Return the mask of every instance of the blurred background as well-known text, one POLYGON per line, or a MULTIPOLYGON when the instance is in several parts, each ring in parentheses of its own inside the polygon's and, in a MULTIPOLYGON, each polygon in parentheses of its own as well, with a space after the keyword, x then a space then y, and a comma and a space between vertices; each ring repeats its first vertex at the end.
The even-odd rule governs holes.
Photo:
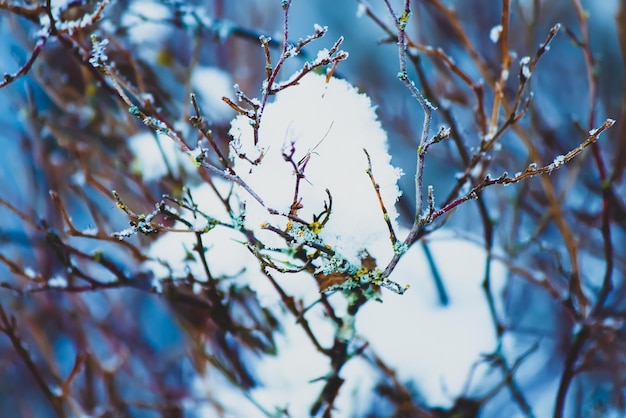
MULTIPOLYGON (((149 249, 160 235, 140 232, 121 242, 114 235, 153 210, 164 194, 183 199, 187 188, 212 181, 167 150, 166 137, 150 135, 146 144, 135 139, 150 130, 131 114, 118 93, 123 90, 141 111, 165 120, 193 149, 204 136, 188 122, 196 114, 188 95, 196 93, 204 116, 200 126, 211 131, 218 148, 228 154, 228 128, 236 112, 221 100, 224 95, 236 102, 234 83, 249 97, 260 97, 266 62, 259 35, 271 37, 271 54, 277 61, 282 46, 284 13, 280 1, 254 0, 222 1, 54 1, 50 4, 11 0, 0 4, 0 72, 5 75, 0 100, 0 415, 23 417, 73 416, 122 417, 243 416, 228 407, 237 396, 246 401, 271 378, 254 370, 266 357, 280 357, 279 335, 288 305, 268 310, 252 285, 234 285, 226 280, 194 290, 193 272, 174 273, 155 287, 149 249), (103 62, 116 76, 107 78, 91 60, 93 44, 108 39, 103 62), (231 390, 197 390, 205 375, 223 376, 211 383, 231 390), (149 173, 157 159, 162 167, 149 173)), ((377 374, 366 401, 335 409, 332 401, 347 391, 316 385, 311 396, 325 405, 312 416, 485 417, 520 416, 616 417, 626 415, 624 297, 626 211, 624 177, 626 6, 620 1, 544 0, 413 0, 408 27, 408 74, 434 106, 431 135, 441 126, 451 127, 451 138, 429 148, 423 181, 433 185, 437 208, 453 202, 485 179, 523 172, 533 163, 542 168, 585 142, 609 117, 617 122, 563 168, 504 187, 494 184, 423 231, 416 246, 423 258, 424 286, 441 285, 432 300, 435 316, 456 305, 450 283, 463 283, 463 245, 429 247, 436 230, 482 250, 470 263, 478 265, 477 298, 487 313, 476 338, 487 329, 495 344, 475 363, 484 370, 443 403, 428 397, 423 376, 400 372, 411 359, 379 358, 365 347, 352 353, 377 374), (455 278, 446 277, 444 264, 456 264, 455 278), (526 55, 531 63, 531 78, 521 71, 526 55), (500 28, 506 7, 508 27, 500 28)), ((289 7, 289 39, 294 42, 313 33, 315 24, 329 27, 326 35, 286 62, 279 79, 285 79, 339 39, 350 57, 338 65, 335 73, 371 96, 388 137, 392 163, 402 169, 401 223, 408 228, 415 216, 415 163, 424 113, 399 79, 397 29, 384 1, 293 1, 289 7)), ((414 339, 437 339, 437 329, 430 335, 413 334, 409 325, 398 325, 395 345, 418 344, 414 339)), ((280 408, 253 407, 251 416, 297 416, 286 399, 280 408)), ((324 322, 333 323, 332 306, 341 311, 343 302, 321 298, 324 322)), ((170 227, 176 218, 159 215, 155 221, 170 227)), ((399 16, 404 2, 389 1, 399 16)), ((217 156, 206 156, 219 167, 217 156)))

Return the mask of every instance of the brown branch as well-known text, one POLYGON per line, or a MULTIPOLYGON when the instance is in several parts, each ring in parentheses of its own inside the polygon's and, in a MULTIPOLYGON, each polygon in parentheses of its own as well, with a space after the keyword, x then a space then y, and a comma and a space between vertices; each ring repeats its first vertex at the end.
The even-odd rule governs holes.
POLYGON ((380 186, 375 180, 372 169, 372 165, 370 156, 366 149, 362 149, 367 157, 368 167, 366 171, 369 177, 376 194, 380 207, 383 213, 383 219, 385 220, 389 233, 389 237, 392 245, 395 249, 399 243, 393 228, 389 215, 382 198, 380 191, 380 186))
POLYGON ((24 363, 44 395, 52 406, 57 416, 63 418, 68 416, 65 412, 63 406, 62 398, 54 394, 44 377, 17 333, 17 324, 14 316, 9 316, 0 302, 0 332, 4 333, 9 339, 14 349, 19 357, 24 363))
POLYGON ((29 58, 17 71, 12 74, 5 73, 3 77, 2 81, 0 81, 0 89, 10 84, 25 75, 29 72, 32 66, 41 52, 47 41, 49 36, 47 34, 39 37, 33 49, 29 58))

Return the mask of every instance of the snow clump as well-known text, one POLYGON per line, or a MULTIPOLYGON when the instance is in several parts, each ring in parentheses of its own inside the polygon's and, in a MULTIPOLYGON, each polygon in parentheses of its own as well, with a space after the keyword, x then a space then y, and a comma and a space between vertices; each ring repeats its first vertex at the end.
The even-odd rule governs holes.
POLYGON ((328 189, 332 197, 332 212, 328 221, 318 234, 324 245, 329 245, 351 263, 359 265, 368 244, 389 235, 380 205, 370 179, 366 172, 368 165, 365 148, 371 157, 372 169, 391 222, 395 225, 398 214, 394 205, 401 193, 396 183, 402 172, 393 166, 388 151, 386 132, 382 128, 369 97, 344 80, 309 73, 296 85, 279 92, 263 111, 258 134, 258 143, 254 144, 254 129, 250 119, 240 115, 232 121, 230 133, 233 138, 231 150, 235 171, 264 202, 265 208, 244 190, 240 190, 240 198, 246 205, 246 226, 254 231, 256 236, 268 246, 284 247, 286 241, 277 234, 262 227, 267 224, 284 231, 287 230, 288 214, 294 202, 297 177, 296 169, 305 175, 299 183, 297 217, 311 224, 323 211, 328 189), (281 214, 271 214, 268 208, 276 210, 281 214))

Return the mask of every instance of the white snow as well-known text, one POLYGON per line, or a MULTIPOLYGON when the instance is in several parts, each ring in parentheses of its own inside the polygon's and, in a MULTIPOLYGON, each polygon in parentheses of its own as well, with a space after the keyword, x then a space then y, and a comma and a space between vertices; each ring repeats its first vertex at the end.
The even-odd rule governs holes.
POLYGON ((327 26, 323 26, 316 23, 314 25, 314 31, 317 33, 322 33, 327 31, 328 29, 328 27, 327 26))
POLYGON ((363 3, 359 3, 357 7, 356 16, 358 18, 362 18, 360 17, 364 16, 367 11, 367 6, 363 3))
POLYGON ((108 57, 106 54, 106 48, 109 43, 109 39, 103 39, 99 41, 94 37, 92 37, 92 55, 89 60, 90 64, 95 67, 99 67, 101 63, 106 63, 108 57))
MULTIPOLYGON (((351 262, 359 264, 359 254, 371 242, 389 234, 372 184, 366 172, 367 161, 363 148, 367 149, 372 159, 373 171, 392 222, 398 217, 394 205, 400 193, 396 183, 399 173, 390 163, 391 158, 388 153, 386 133, 381 127, 369 98, 345 81, 333 78, 327 83, 324 76, 310 73, 298 85, 281 91, 274 102, 266 105, 259 130, 259 143, 255 146, 253 140, 253 128, 246 117, 240 116, 233 121, 230 133, 234 139, 234 152, 246 154, 247 160, 235 158, 235 170, 244 180, 265 202, 268 207, 288 214, 293 201, 296 178, 294 167, 283 157, 293 152, 292 159, 305 174, 300 184, 299 199, 302 207, 296 215, 308 222, 323 211, 327 188, 332 196, 332 215, 319 236, 351 262), (253 165, 249 163, 262 156, 260 163, 253 165)), ((246 216, 247 225, 268 245, 284 246, 284 240, 273 233, 262 229, 261 225, 267 222, 281 229, 285 228, 287 220, 284 216, 272 215, 243 191, 239 196, 247 203, 246 216)))
POLYGON ((135 0, 126 9, 122 17, 121 26, 128 28, 128 38, 138 44, 162 45, 172 32, 172 25, 166 21, 171 15, 169 8, 165 5, 159 2, 147 0, 135 0))
POLYGON ((490 39, 494 44, 498 42, 500 38, 503 29, 502 25, 495 25, 490 31, 489 35, 490 39))
POLYGON ((24 270, 24 274, 29 278, 34 279, 38 277, 39 277, 39 273, 36 272, 33 268, 29 267, 25 267, 24 270))
POLYGON ((521 72, 522 70, 522 75, 527 79, 531 78, 532 73, 529 67, 529 64, 531 59, 529 56, 525 56, 520 59, 520 64, 522 67, 521 72))
POLYGON ((68 284, 67 279, 61 276, 53 276, 55 277, 51 277, 48 281, 48 285, 51 287, 62 288, 66 288, 68 284))
MULTIPOLYGON (((428 405, 451 406, 454 398, 461 395, 471 367, 484 354, 495 351, 496 343, 495 333, 484 292, 481 287, 484 278, 485 254, 484 249, 472 243, 459 239, 434 239, 429 245, 450 299, 448 306, 439 304, 433 280, 427 268, 426 260, 419 245, 414 246, 407 252, 390 278, 401 283, 410 283, 411 289, 403 296, 385 292, 383 304, 368 303, 357 316, 357 331, 368 340, 377 353, 396 368, 401 379, 414 379, 428 405)), ((504 267, 495 263, 492 267, 492 289, 495 297, 499 302, 504 282, 504 267)), ((498 302, 497 308, 500 313, 502 308, 498 302)))
POLYGON ((188 172, 194 172, 196 168, 190 158, 180 151, 172 139, 163 134, 155 134, 150 131, 143 131, 129 138, 128 142, 129 146, 135 157, 133 167, 136 172, 140 173, 145 181, 152 181, 157 180, 168 173, 168 165, 172 170, 174 175, 178 175, 181 166, 188 172))
POLYGON ((557 155, 559 156, 555 157, 552 164, 553 168, 557 168, 563 165, 565 161, 565 157, 562 155, 557 155))

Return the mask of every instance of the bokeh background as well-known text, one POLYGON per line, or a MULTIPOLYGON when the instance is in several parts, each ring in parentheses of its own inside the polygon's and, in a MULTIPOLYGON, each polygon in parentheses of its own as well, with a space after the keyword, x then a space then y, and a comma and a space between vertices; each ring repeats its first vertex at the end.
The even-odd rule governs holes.
MULTIPOLYGON (((188 94, 197 93, 206 123, 220 147, 227 152, 229 123, 236 113, 220 100, 223 95, 235 100, 234 83, 250 97, 259 97, 266 64, 258 36, 272 36, 272 53, 277 56, 283 35, 283 12, 279 0, 189 1, 111 1, 96 21, 69 32, 62 28, 96 11, 100 3, 52 1, 61 33, 49 37, 27 74, 0 89, 0 329, 0 415, 26 417, 304 416, 317 399, 333 406, 320 392, 327 386, 297 371, 315 355, 315 346, 282 351, 283 335, 302 331, 281 303, 268 307, 252 279, 218 281, 223 305, 194 288, 194 279, 175 273, 155 291, 153 270, 147 262, 160 234, 136 234, 121 242, 111 235, 128 227, 129 219, 110 192, 115 189, 132 212, 150 214, 163 195, 184 197, 186 189, 208 182, 164 139, 135 140, 150 130, 130 114, 110 84, 89 62, 92 39, 109 39, 106 54, 130 95, 184 133, 192 148, 201 136, 187 122, 195 113, 188 94), (267 361, 279 375, 293 376, 302 399, 283 387, 284 401, 271 387, 274 373, 258 365, 267 361), (218 306, 225 306, 233 323, 220 323, 218 306)), ((489 174, 492 178, 524 171, 532 162, 542 167, 579 146, 609 117, 617 122, 564 168, 511 185, 489 187, 427 229, 412 251, 413 264, 402 267, 405 274, 419 277, 405 297, 382 291, 384 303, 363 312, 361 344, 354 343, 354 369, 370 370, 367 384, 358 381, 360 370, 346 370, 337 398, 342 407, 327 409, 328 416, 571 417, 615 417, 625 415, 624 234, 626 227, 624 169, 626 11, 623 1, 461 0, 413 0, 407 33, 416 48, 409 48, 409 76, 436 107, 431 126, 451 126, 451 138, 430 148, 423 180, 433 186, 438 207, 455 200, 489 174), (509 77, 504 81, 497 127, 505 126, 520 83, 520 59, 534 56, 556 23, 562 24, 521 92, 521 117, 503 130, 495 145, 485 150, 481 112, 490 117, 503 62, 502 39, 494 41, 493 29, 501 23, 504 5, 509 7, 508 52, 511 62, 509 77), (376 335, 404 352, 376 350, 376 335), (460 377, 443 370, 457 358, 469 358, 457 365, 460 377), (476 322, 460 320, 478 309, 476 322), (431 369, 411 365, 435 364, 431 369)), ((383 1, 293 1, 289 9, 290 40, 307 37, 316 23, 328 27, 328 33, 284 65, 283 80, 342 36, 341 48, 351 55, 335 72, 370 96, 388 136, 392 163, 406 172, 399 182, 404 194, 398 204, 404 228, 410 227, 415 211, 415 160, 424 114, 398 78, 399 65, 394 23, 383 1)), ((0 73, 13 74, 29 59, 48 19, 45 3, 11 1, 0 3, 0 73)), ((320 332, 333 341, 332 309, 346 310, 339 295, 331 295, 316 317, 320 332)), ((292 294, 306 306, 320 298, 312 282, 292 294)), ((248 266, 235 253, 229 263, 248 266)), ((174 220, 159 216, 158 223, 171 226, 174 220)), ((399 15, 403 2, 389 1, 399 15)))

